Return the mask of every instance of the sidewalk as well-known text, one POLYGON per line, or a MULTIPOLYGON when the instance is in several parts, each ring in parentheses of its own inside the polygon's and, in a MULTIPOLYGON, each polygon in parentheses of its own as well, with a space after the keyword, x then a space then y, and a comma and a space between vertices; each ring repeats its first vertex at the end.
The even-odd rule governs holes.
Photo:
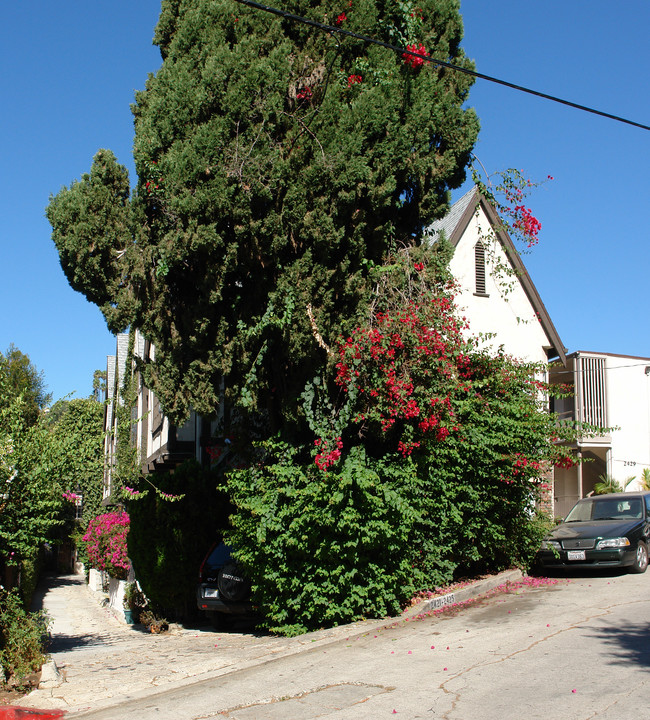
POLYGON ((138 626, 127 626, 118 621, 109 610, 100 607, 81 576, 71 575, 43 578, 36 601, 52 618, 51 633, 53 640, 50 649, 51 663, 45 667, 40 687, 21 700, 20 706, 43 709, 64 709, 70 712, 78 712, 110 706, 136 696, 140 697, 258 665, 272 659, 293 655, 318 646, 365 634, 403 619, 413 618, 442 604, 457 604, 506 582, 521 578, 519 571, 510 571, 459 589, 442 600, 433 598, 409 610, 400 618, 365 621, 288 638, 253 633, 217 632, 209 626, 176 628, 169 634, 153 635, 138 626))

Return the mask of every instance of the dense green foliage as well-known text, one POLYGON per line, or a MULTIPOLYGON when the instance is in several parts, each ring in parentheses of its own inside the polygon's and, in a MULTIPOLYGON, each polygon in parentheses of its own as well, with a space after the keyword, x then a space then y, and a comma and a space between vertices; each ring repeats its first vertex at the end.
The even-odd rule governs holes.
POLYGON ((97 511, 101 502, 103 463, 102 431, 103 427, 103 405, 93 400, 58 401, 49 413, 42 412, 41 403, 47 402, 42 374, 34 368, 28 357, 12 346, 5 359, 0 362, 0 575, 9 588, 20 583, 24 597, 28 597, 34 584, 39 552, 45 542, 62 540, 74 527, 74 506, 63 495, 82 494, 84 501, 84 518, 87 522, 97 511))
POLYGON ((60 512, 62 504, 61 488, 50 474, 51 463, 58 453, 49 440, 49 434, 41 421, 30 427, 25 427, 25 407, 22 396, 13 394, 10 381, 0 366, 0 574, 8 588, 18 583, 18 571, 23 560, 34 559, 43 543, 52 537, 52 531, 61 523, 60 512))
MULTIPOLYGON (((295 423, 295 400, 325 359, 314 340, 306 307, 311 306, 321 332, 331 337, 351 326, 369 296, 368 268, 381 262, 391 246, 413 242, 425 225, 446 212, 449 188, 460 186, 479 126, 473 110, 463 108, 472 78, 431 64, 415 67, 395 52, 219 0, 164 0, 155 38, 165 62, 136 97, 134 154, 139 183, 131 196, 127 172, 107 149, 97 152, 90 172, 51 199, 47 212, 64 270, 72 286, 101 308, 111 330, 138 327, 156 346, 156 363, 146 369, 147 384, 157 392, 166 413, 175 420, 186 417, 190 405, 203 414, 216 411, 223 376, 227 396, 242 406, 267 410, 272 429, 295 423)), ((388 1, 358 0, 344 9, 325 3, 292 0, 282 8, 321 21, 339 22, 347 29, 399 44, 423 43, 430 57, 470 66, 461 49, 462 27, 457 0, 388 1)))
POLYGON ((196 611, 195 593, 199 566, 212 543, 217 540, 225 524, 229 508, 225 496, 216 489, 217 482, 215 474, 189 461, 172 472, 155 476, 156 488, 138 492, 131 489, 127 506, 130 518, 130 529, 128 537, 128 552, 137 578, 154 611, 171 618, 180 615, 186 617, 196 611))
POLYGON ((47 619, 43 613, 30 613, 26 611, 17 591, 7 591, 0 587, 0 670, 4 671, 5 677, 12 678, 19 685, 31 673, 40 670, 41 666, 46 659, 45 652, 45 644, 47 629, 47 619))
POLYGON ((285 635, 359 619, 394 614, 399 610, 399 601, 419 587, 412 565, 413 553, 408 551, 414 528, 420 519, 412 498, 418 495, 418 479, 409 462, 401 463, 389 457, 376 459, 368 457, 362 447, 351 448, 337 473, 322 473, 314 463, 298 464, 295 450, 285 444, 269 445, 271 456, 266 464, 231 473, 227 481, 237 508, 229 536, 239 549, 238 558, 249 569, 254 580, 254 597, 263 610, 267 627, 285 635))
POLYGON ((51 399, 51 394, 47 393, 43 372, 38 370, 33 364, 28 356, 22 352, 12 344, 4 355, 0 352, 0 370, 7 381, 3 389, 5 394, 4 401, 6 402, 9 396, 22 398, 22 407, 21 412, 24 427, 29 427, 35 424, 41 410, 47 406, 51 399))
POLYGON ((528 564, 544 529, 544 517, 534 514, 534 505, 547 490, 546 473, 563 452, 556 440, 569 439, 576 430, 570 426, 556 427, 555 416, 544 412, 546 386, 536 378, 542 369, 502 355, 491 357, 480 351, 457 316, 453 303, 453 286, 446 267, 448 248, 442 242, 428 254, 403 251, 377 274, 376 303, 366 323, 338 342, 338 359, 333 379, 323 378, 304 394, 304 412, 314 433, 312 444, 275 445, 266 442, 267 459, 232 473, 226 479, 236 507, 228 537, 253 579, 255 597, 266 613, 265 624, 279 631, 294 632, 395 610, 418 590, 437 586, 461 576, 528 564))
POLYGON ((103 467, 104 463, 103 450, 103 427, 104 405, 92 398, 81 399, 61 400, 55 404, 49 414, 47 424, 50 431, 50 440, 58 449, 52 465, 51 472, 63 490, 68 492, 82 495, 83 502, 82 506, 81 525, 86 528, 90 519, 98 514, 102 499, 103 467))

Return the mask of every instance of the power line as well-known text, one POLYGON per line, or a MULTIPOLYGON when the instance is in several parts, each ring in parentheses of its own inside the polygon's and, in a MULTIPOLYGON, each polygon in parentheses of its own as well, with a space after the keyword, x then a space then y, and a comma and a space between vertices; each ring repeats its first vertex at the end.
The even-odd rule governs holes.
MULTIPOLYGON (((606 372, 618 369, 627 369, 639 367, 650 367, 650 361, 644 361, 646 362, 636 363, 625 365, 605 366, 602 370, 606 372)), ((580 368, 580 372, 584 374, 595 373, 600 373, 601 369, 597 368, 580 368)), ((574 374, 575 370, 558 370, 554 371, 554 375, 567 374, 574 374)))
POLYGON ((240 4, 269 13, 331 33, 335 33, 387 48, 397 53, 409 55, 437 65, 516 90, 593 114, 646 130, 650 130, 650 126, 586 106, 503 80, 440 60, 431 58, 410 50, 400 48, 391 44, 338 27, 325 24, 272 7, 263 5, 252 0, 234 0, 240 4))

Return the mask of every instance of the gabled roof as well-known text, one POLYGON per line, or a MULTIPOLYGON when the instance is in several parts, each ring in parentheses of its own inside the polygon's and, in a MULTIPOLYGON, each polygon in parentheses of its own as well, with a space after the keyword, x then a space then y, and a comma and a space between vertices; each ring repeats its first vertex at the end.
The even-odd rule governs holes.
POLYGON ((459 241, 479 207, 483 210, 495 234, 511 263, 532 306, 549 341, 550 346, 562 363, 566 366, 566 350, 537 290, 524 265, 521 257, 493 206, 474 186, 455 203, 445 217, 434 222, 426 231, 426 239, 432 245, 443 233, 455 250, 459 241))
POLYGON ((472 216, 473 212, 476 208, 476 200, 477 190, 475 185, 455 203, 452 205, 449 211, 442 219, 434 221, 426 230, 426 234, 430 239, 431 244, 437 240, 443 231, 446 238, 451 241, 452 235, 455 235, 454 247, 456 247, 458 241, 472 216), (462 226, 462 230, 456 234, 455 232, 463 219, 468 207, 472 210, 466 222, 462 226))

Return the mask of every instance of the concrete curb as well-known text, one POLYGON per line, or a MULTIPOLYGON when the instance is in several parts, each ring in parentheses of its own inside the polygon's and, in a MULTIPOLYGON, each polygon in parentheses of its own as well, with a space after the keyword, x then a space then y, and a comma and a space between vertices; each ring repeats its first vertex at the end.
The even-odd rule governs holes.
POLYGON ((63 679, 54 660, 51 660, 42 665, 41 678, 37 689, 50 689, 59 687, 63 683, 63 679))
POLYGON ((510 582, 515 582, 524 577, 520 569, 512 569, 483 579, 477 580, 466 586, 452 592, 432 597, 405 611, 402 615, 401 619, 410 619, 449 606, 464 602, 476 598, 493 589, 510 582))

